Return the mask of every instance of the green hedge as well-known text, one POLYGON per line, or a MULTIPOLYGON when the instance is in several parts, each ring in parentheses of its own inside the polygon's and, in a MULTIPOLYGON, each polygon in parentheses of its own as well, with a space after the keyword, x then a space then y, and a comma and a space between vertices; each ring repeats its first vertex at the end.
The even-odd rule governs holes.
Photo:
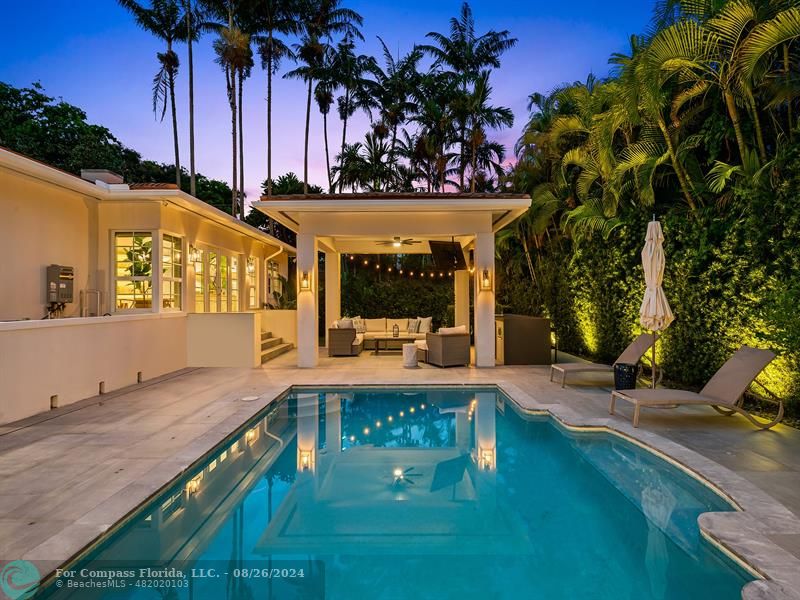
MULTIPOLYGON (((800 176, 800 146, 794 146, 774 165, 771 182, 740 184, 728 206, 708 206, 692 213, 675 208, 659 215, 664 230, 667 261, 664 290, 677 318, 664 334, 657 357, 670 383, 695 389, 702 386, 719 366, 742 344, 773 348, 780 356, 759 379, 788 402, 788 414, 800 415, 800 176)), ((624 206, 621 215, 624 224, 606 240, 598 236, 577 244, 561 235, 533 253, 536 277, 533 283, 519 249, 510 249, 500 256, 499 300, 509 311, 552 317, 563 350, 611 362, 639 330, 638 312, 644 290, 640 253, 651 212, 624 206)))

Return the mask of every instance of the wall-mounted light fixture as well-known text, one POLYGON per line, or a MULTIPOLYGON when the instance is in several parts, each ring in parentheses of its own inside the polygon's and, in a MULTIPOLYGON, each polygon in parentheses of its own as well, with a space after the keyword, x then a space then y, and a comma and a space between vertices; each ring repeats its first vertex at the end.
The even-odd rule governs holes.
POLYGON ((303 291, 311 291, 311 273, 308 271, 301 271, 299 280, 300 290, 303 291))
POLYGON ((489 448, 481 448, 479 451, 479 468, 482 470, 493 470, 495 466, 495 453, 493 449, 489 448))
POLYGON ((250 276, 251 275, 255 273, 256 264, 255 266, 255 259, 252 257, 248 257, 247 260, 247 267, 246 265, 247 272, 250 276))
POLYGON ((313 470, 314 454, 312 449, 304 450, 299 448, 298 453, 298 469, 302 471, 306 471, 313 470))
POLYGON ((203 478, 202 472, 196 476, 188 481, 185 486, 185 490, 188 496, 192 496, 198 492, 200 487, 200 483, 203 478))
POLYGON ((492 274, 489 268, 485 268, 481 270, 480 279, 480 289, 484 291, 492 291, 492 274))

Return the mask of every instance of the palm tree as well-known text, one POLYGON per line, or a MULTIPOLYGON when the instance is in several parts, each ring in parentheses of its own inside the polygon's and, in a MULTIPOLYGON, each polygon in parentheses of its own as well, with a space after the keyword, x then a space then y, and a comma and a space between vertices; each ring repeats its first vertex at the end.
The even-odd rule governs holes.
POLYGON ((301 25, 303 33, 300 44, 295 45, 295 49, 302 66, 288 73, 284 77, 301 79, 307 83, 306 115, 304 151, 304 190, 308 190, 308 149, 312 92, 313 84, 321 68, 327 45, 323 40, 330 39, 333 35, 342 34, 346 37, 361 36, 358 28, 363 22, 362 17, 354 11, 341 6, 341 0, 304 0, 301 9, 303 17, 301 25))
POLYGON ((333 186, 330 162, 328 138, 328 125, 327 118, 334 101, 334 91, 336 83, 335 76, 331 68, 332 62, 332 50, 328 47, 323 58, 323 63, 320 69, 319 75, 319 79, 315 88, 314 94, 319 110, 323 117, 323 130, 328 188, 329 192, 333 192, 333 186))
POLYGON ((183 6, 185 15, 188 65, 189 103, 189 155, 190 163, 190 195, 196 196, 195 140, 194 109, 194 74, 193 51, 193 42, 199 38, 200 32, 200 28, 196 25, 202 22, 202 15, 197 5, 193 5, 191 0, 184 0, 183 6))
POLYGON ((252 55, 249 36, 235 25, 221 28, 219 32, 219 38, 214 41, 213 47, 217 57, 216 62, 222 67, 225 74, 227 95, 231 113, 232 155, 232 215, 236 216, 241 204, 240 199, 239 181, 237 179, 237 104, 237 95, 239 91, 237 87, 237 75, 241 81, 244 72, 252 66, 252 55))
POLYGON ((410 52, 401 58, 395 59, 382 38, 378 36, 381 45, 384 58, 385 68, 374 65, 374 73, 376 80, 373 90, 382 125, 391 131, 390 154, 390 161, 394 161, 398 129, 407 121, 409 114, 413 112, 415 106, 412 100, 412 93, 416 86, 419 79, 418 66, 423 54, 420 48, 415 46, 410 52))
MULTIPOLYGON (((356 34, 347 33, 337 45, 332 58, 331 71, 335 73, 337 86, 343 88, 343 94, 337 98, 337 109, 343 124, 341 147, 343 153, 347 138, 347 127, 349 119, 359 109, 369 112, 374 105, 373 95, 370 89, 372 82, 365 76, 369 73, 374 71, 374 59, 365 55, 356 55, 354 38, 356 34)), ((361 38, 359 32, 357 37, 361 38)))
POLYGON ((468 118, 467 125, 469 129, 469 135, 471 150, 471 182, 470 191, 475 192, 478 155, 479 147, 489 150, 502 162, 504 152, 501 147, 499 151, 486 143, 486 128, 513 127, 514 117, 510 108, 489 106, 489 102, 492 90, 489 84, 489 71, 484 71, 476 79, 473 92, 468 96, 466 105, 468 118))
POLYGON ((166 51, 157 53, 160 68, 153 80, 153 112, 163 121, 169 101, 171 111, 175 165, 176 184, 180 187, 181 181, 181 174, 175 94, 175 82, 179 66, 179 59, 173 47, 176 42, 186 40, 185 19, 177 0, 152 0, 150 9, 133 0, 119 0, 120 5, 130 11, 141 28, 157 37, 166 43, 166 51))
MULTIPOLYGON (((475 81, 483 69, 500 67, 500 56, 516 44, 517 39, 510 37, 510 31, 504 30, 499 32, 491 30, 479 36, 476 34, 473 13, 468 3, 464 1, 458 18, 454 17, 450 19, 450 30, 449 35, 430 31, 426 36, 434 42, 420 47, 434 58, 433 68, 448 68, 445 72, 457 82, 463 95, 467 96, 469 84, 475 81)), ((459 133, 460 154, 459 177, 459 188, 464 190, 464 178, 466 167, 466 122, 469 116, 462 111, 457 111, 457 125, 459 133)))
POLYGON ((278 36, 296 34, 299 30, 299 23, 297 15, 297 0, 258 0, 253 10, 260 35, 254 37, 262 62, 262 68, 266 71, 267 77, 267 183, 266 192, 267 196, 272 196, 272 136, 272 79, 279 69, 282 61, 286 59, 295 59, 294 54, 288 45, 278 36))

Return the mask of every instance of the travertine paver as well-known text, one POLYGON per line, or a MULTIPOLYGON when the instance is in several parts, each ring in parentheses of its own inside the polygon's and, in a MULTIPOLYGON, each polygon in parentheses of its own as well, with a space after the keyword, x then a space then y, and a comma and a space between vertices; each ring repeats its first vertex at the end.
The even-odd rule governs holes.
POLYGON ((620 415, 608 416, 608 391, 609 379, 595 376, 562 389, 548 381, 548 369, 543 367, 455 368, 445 370, 424 366, 415 370, 402 369, 402 357, 395 354, 330 359, 322 355, 318 369, 295 369, 295 353, 285 354, 259 369, 205 369, 189 370, 0 428, 0 560, 23 558, 35 561, 43 572, 54 569, 182 471, 291 385, 418 384, 497 384, 523 408, 548 412, 568 425, 608 427, 664 453, 720 486, 742 506, 744 513, 704 514, 699 522, 705 533, 773 579, 752 583, 745 592, 748 598, 800 597, 800 523, 790 510, 800 515, 800 431, 780 426, 769 432, 756 431, 740 417, 725 418, 704 407, 644 411, 640 429, 632 428, 624 406, 620 415), (245 396, 258 396, 256 401, 242 401, 245 396))

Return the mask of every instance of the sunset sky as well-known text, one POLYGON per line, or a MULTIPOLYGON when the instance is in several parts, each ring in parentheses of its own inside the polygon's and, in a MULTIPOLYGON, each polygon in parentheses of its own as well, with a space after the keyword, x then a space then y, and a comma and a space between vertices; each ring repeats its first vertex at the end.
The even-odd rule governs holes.
MULTIPOLYGON (((0 80, 19 87, 40 81, 47 93, 84 108, 90 121, 107 126, 124 144, 140 152, 145 158, 172 163, 173 155, 169 117, 159 123, 152 114, 151 83, 157 69, 156 52, 164 49, 156 39, 136 27, 131 15, 112 0, 52 0, 38 3, 8 3, 4 8, 0 80)), ((612 52, 628 50, 630 34, 646 29, 653 3, 635 0, 603 2, 576 0, 568 3, 509 0, 504 2, 482 0, 471 2, 479 31, 508 29, 520 42, 502 58, 502 68, 493 74, 494 104, 511 107, 517 121, 512 129, 492 134, 506 146, 509 155, 527 117, 526 98, 533 91, 545 92, 565 81, 584 80, 590 71, 601 77, 608 72, 607 59, 612 52)), ((404 54, 429 31, 448 32, 448 18, 459 13, 460 0, 427 0, 379 1, 353 0, 344 3, 364 16, 364 38, 357 51, 378 56, 377 34, 395 51, 404 54)), ((204 175, 230 180, 230 123, 223 72, 214 62, 210 34, 202 38, 195 52, 197 169, 204 175)), ((302 82, 280 79, 280 73, 274 87, 273 175, 293 171, 302 178, 305 95, 302 82)), ((245 87, 245 170, 248 199, 256 198, 266 174, 266 73, 257 67, 245 87)), ((310 181, 321 185, 326 181, 321 117, 314 106, 311 124, 310 181)), ((185 44, 177 48, 183 62, 178 82, 179 122, 182 162, 188 166, 188 119, 185 44)), ((367 116, 358 116, 348 127, 348 142, 358 141, 367 130, 367 116)), ((328 123, 333 156, 341 140, 341 123, 333 112, 328 123)))

